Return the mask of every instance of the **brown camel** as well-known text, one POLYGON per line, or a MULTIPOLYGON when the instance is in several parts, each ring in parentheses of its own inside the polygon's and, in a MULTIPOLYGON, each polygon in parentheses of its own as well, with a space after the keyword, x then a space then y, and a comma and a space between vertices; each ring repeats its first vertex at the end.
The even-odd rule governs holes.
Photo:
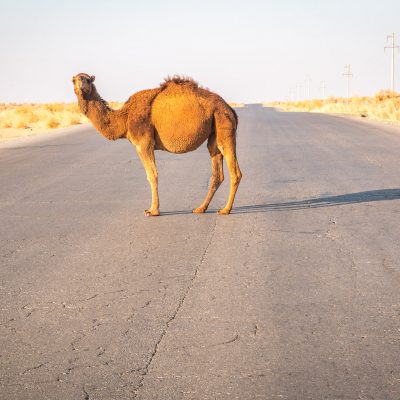
POLYGON ((205 213, 214 194, 224 179, 223 170, 223 157, 225 157, 231 178, 230 194, 226 206, 217 213, 222 214, 230 214, 237 189, 242 176, 236 156, 236 132, 238 120, 236 113, 220 96, 200 87, 193 80, 179 77, 169 78, 158 88, 140 91, 131 96, 120 110, 112 110, 98 93, 94 84, 95 77, 82 73, 73 77, 74 89, 81 112, 89 118, 96 129, 109 140, 127 138, 135 147, 146 171, 147 178, 151 186, 152 196, 151 207, 144 212, 148 216, 159 216, 158 177, 155 161, 154 150, 163 150, 173 153, 185 153, 195 150, 208 138, 207 146, 212 160, 212 180, 207 196, 201 205, 192 212, 197 213, 205 213))

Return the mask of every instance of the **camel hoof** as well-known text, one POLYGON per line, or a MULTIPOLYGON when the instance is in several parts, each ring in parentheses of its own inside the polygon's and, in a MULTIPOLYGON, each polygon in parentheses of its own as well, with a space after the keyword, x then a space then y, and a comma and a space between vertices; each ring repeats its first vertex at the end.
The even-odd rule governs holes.
POLYGON ((144 212, 146 216, 159 216, 160 214, 158 210, 154 210, 148 209, 150 210, 145 210, 144 212))
POLYGON ((192 210, 192 213, 205 213, 206 209, 202 207, 198 207, 198 208, 192 210))
POLYGON ((226 215, 230 214, 231 209, 227 209, 225 208, 218 211, 219 216, 220 215, 226 215))

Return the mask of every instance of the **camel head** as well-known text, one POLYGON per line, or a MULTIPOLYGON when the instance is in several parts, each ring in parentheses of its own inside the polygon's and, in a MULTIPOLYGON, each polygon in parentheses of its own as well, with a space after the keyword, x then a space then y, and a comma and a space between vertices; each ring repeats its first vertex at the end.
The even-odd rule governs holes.
POLYGON ((93 83, 95 79, 95 76, 89 76, 88 74, 84 73, 79 73, 79 74, 73 77, 72 80, 74 87, 75 94, 79 96, 80 94, 83 98, 88 96, 92 93, 93 89, 93 83))

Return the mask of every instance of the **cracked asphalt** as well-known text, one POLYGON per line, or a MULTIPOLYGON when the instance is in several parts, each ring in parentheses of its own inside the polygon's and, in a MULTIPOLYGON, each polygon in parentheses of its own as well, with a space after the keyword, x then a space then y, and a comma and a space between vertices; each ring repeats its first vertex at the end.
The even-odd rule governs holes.
POLYGON ((218 191, 207 215, 194 215, 190 213, 205 197, 211 170, 206 146, 191 154, 179 155, 157 152, 162 216, 147 219, 142 211, 150 205, 150 190, 134 148, 126 141, 108 142, 88 126, 0 146, 0 305, 0 396, 1 400, 236 399, 400 399, 400 127, 332 116, 300 113, 281 113, 254 105, 239 110, 238 157, 244 175, 231 216, 217 216, 214 211, 225 204, 228 194, 228 178, 218 191))

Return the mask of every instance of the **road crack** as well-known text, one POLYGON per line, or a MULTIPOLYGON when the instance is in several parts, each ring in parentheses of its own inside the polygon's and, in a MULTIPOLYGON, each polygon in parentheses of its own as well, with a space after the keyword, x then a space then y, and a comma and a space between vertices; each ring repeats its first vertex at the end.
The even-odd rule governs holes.
MULTIPOLYGON (((150 356, 145 365, 142 369, 142 375, 139 382, 137 386, 133 391, 133 399, 137 398, 139 390, 143 387, 145 379, 148 373, 151 364, 158 351, 160 345, 162 341, 166 335, 171 324, 175 320, 187 297, 193 286, 195 280, 201 267, 204 263, 207 254, 212 242, 216 229, 217 219, 215 218, 213 226, 206 245, 201 255, 200 260, 197 265, 187 287, 179 301, 175 310, 167 321, 163 330, 150 356)), ((236 336, 233 341, 237 340, 236 336)))
POLYGON ((234 337, 233 338, 226 341, 217 343, 207 346, 203 346, 201 347, 208 348, 215 347, 217 346, 230 344, 238 340, 239 338, 239 334, 236 333, 234 337))
POLYGON ((49 362, 46 362, 42 363, 36 366, 29 368, 28 368, 21 373, 21 375, 23 375, 33 370, 39 369, 40 368, 48 364, 49 364, 49 362))

